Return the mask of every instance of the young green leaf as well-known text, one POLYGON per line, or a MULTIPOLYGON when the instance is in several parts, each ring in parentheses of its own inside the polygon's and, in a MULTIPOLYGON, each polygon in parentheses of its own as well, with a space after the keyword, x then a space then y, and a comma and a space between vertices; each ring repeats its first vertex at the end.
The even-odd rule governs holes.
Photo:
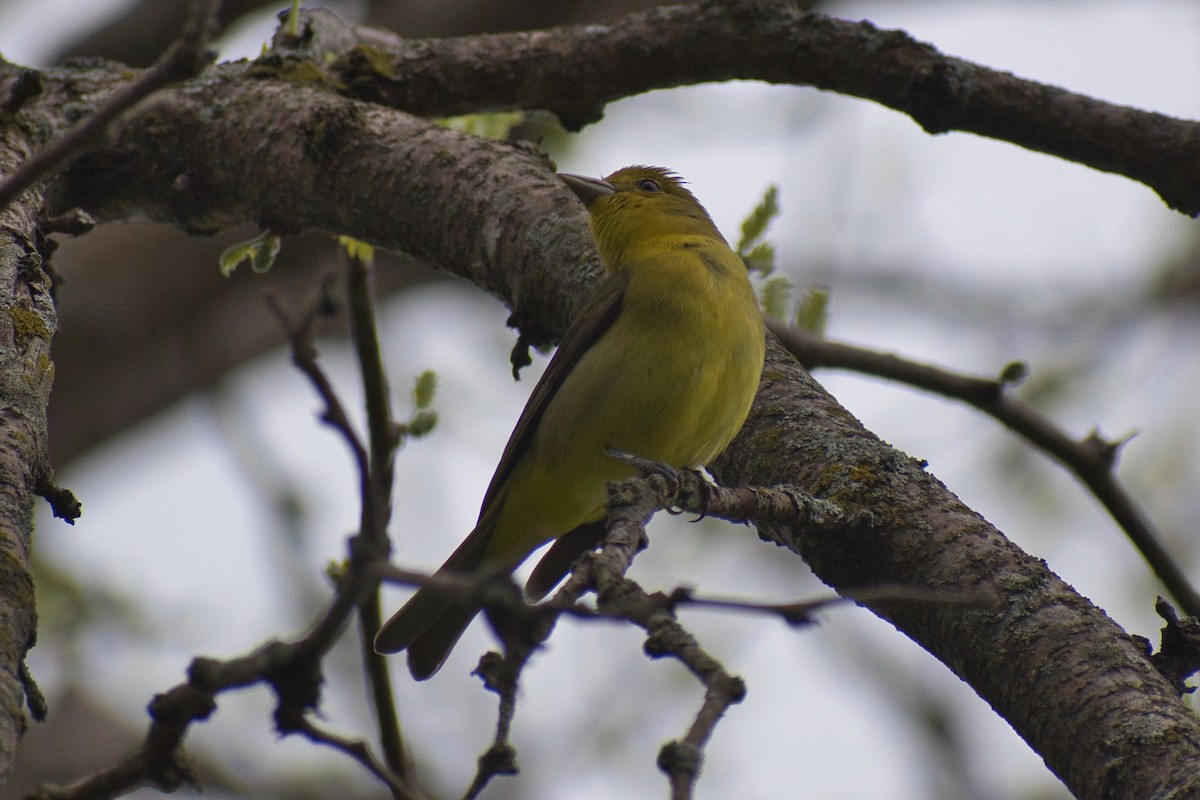
POLYGON ((437 119, 438 124, 449 129, 484 138, 502 141, 507 139, 511 130, 525 120, 525 113, 520 111, 471 114, 437 119))
POLYGON ((778 198, 779 189, 774 183, 767 187, 761 200, 751 213, 743 222, 741 228, 741 237, 735 251, 745 259, 752 248, 762 240, 770 224, 780 213, 778 198))
POLYGON ((409 421, 404 427, 408 436, 414 437, 420 437, 429 434, 435 426, 438 420, 438 416, 436 412, 430 411, 420 411, 413 415, 409 421))
POLYGON ((219 258, 219 268, 223 277, 230 277, 243 261, 248 261, 252 270, 256 273, 265 273, 270 269, 280 249, 281 241, 279 236, 269 231, 265 231, 252 239, 233 245, 222 252, 219 258))
POLYGON ((415 406, 419 409, 428 409, 432 404, 436 390, 437 382, 437 374, 432 370, 426 370, 419 374, 414 382, 413 397, 415 406))
POLYGON ((348 256, 353 259, 356 259, 368 265, 373 263, 374 255, 375 251, 373 246, 367 243, 349 236, 339 235, 337 238, 339 243, 345 250, 348 256))
POLYGON ((763 283, 760 290, 760 302, 764 314, 772 318, 783 319, 785 315, 792 287, 792 281, 784 276, 772 276, 763 283))
POLYGON ((767 276, 774 272, 776 248, 769 242, 761 242, 753 247, 750 251, 742 256, 747 268, 751 272, 767 276))
POLYGON ((291 5, 286 24, 286 31, 288 35, 294 37, 298 36, 298 19, 300 7, 300 0, 292 0, 291 5))
POLYGON ((1005 365, 1001 370, 999 374, 999 380, 1004 383, 1010 385, 1017 385, 1023 382, 1030 374, 1030 369, 1027 363, 1022 361, 1014 361, 1005 365))
POLYGON ((823 337, 827 327, 828 317, 829 291, 827 287, 816 285, 810 285, 796 307, 793 324, 798 328, 823 337))

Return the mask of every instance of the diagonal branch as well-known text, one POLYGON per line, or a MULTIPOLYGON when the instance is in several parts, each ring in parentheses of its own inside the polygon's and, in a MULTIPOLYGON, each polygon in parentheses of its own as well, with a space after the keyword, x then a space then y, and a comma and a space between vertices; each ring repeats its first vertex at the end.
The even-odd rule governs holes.
POLYGON ((220 5, 219 0, 192 0, 183 30, 152 67, 114 93, 87 118, 26 160, 0 184, 0 208, 8 205, 23 191, 54 170, 86 150, 100 146, 111 133, 110 126, 123 114, 158 90, 197 75, 215 59, 215 52, 207 48, 215 26, 215 17, 220 5))
POLYGON ((1074 440, 1050 419, 1007 390, 1007 384, 1004 380, 969 377, 887 354, 830 341, 797 328, 768 320, 771 330, 797 359, 808 368, 841 367, 894 380, 963 401, 991 416, 1061 463, 1085 485, 1110 514, 1143 556, 1155 574, 1189 616, 1200 616, 1200 596, 1177 560, 1167 551, 1155 526, 1115 475, 1116 454, 1120 443, 1105 442, 1094 432, 1082 440, 1074 440))
POLYGON ((571 131, 598 120, 608 102, 649 90, 739 79, 808 86, 870 100, 909 116, 930 134, 965 131, 1131 178, 1150 186, 1169 206, 1193 217, 1200 213, 1200 152, 1193 146, 1200 134, 1200 123, 1107 102, 947 55, 904 32, 803 11, 791 3, 705 3, 657 7, 599 24, 569 26, 539 31, 441 39, 405 40, 385 32, 348 26, 326 13, 308 16, 314 47, 345 54, 331 69, 351 95, 421 115, 451 115, 503 109, 546 109, 554 112, 571 131))

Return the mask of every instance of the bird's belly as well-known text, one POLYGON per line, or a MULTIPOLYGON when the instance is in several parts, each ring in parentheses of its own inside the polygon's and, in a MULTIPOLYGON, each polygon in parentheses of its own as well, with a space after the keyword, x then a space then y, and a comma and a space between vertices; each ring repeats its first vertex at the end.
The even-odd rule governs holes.
POLYGON ((681 468, 701 467, 721 452, 742 426, 757 388, 762 362, 761 329, 756 315, 743 335, 733 339, 743 345, 724 349, 703 335, 706 326, 695 321, 686 327, 700 335, 664 341, 660 335, 662 327, 626 317, 630 329, 616 330, 620 323, 584 354, 563 381, 543 414, 525 457, 511 478, 497 538, 519 541, 525 552, 582 524, 602 518, 608 483, 634 476, 632 468, 606 454, 608 447, 681 468))
POLYGON ((631 475, 631 470, 603 454, 606 448, 616 448, 644 458, 686 468, 700 467, 716 456, 734 436, 744 420, 757 386, 762 357, 756 363, 754 355, 692 345, 682 348, 663 347, 654 340, 618 353, 592 350, 585 358, 611 362, 592 365, 582 363, 568 377, 539 427, 537 451, 543 454, 547 470, 564 469, 585 456, 595 462, 595 473, 610 481, 631 475), (602 380, 598 376, 620 376, 614 380, 602 380))

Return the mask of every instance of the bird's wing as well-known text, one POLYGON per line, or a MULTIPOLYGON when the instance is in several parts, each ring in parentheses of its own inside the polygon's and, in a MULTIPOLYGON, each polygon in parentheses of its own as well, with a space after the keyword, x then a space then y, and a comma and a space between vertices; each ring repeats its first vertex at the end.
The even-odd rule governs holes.
POLYGON ((547 407, 570 372, 580 359, 610 327, 619 314, 628 284, 628 274, 618 273, 609 276, 597 289, 588 306, 569 328, 542 376, 533 391, 512 433, 481 505, 480 528, 485 517, 497 512, 496 500, 513 469, 529 447, 547 407))

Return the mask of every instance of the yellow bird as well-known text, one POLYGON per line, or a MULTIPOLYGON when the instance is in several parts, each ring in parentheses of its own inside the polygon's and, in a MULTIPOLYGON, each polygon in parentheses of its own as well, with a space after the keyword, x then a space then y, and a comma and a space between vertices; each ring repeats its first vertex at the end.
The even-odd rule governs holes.
MULTIPOLYGON (((745 264, 726 242, 703 207, 674 173, 657 167, 631 166, 599 179, 564 174, 560 176, 589 209, 591 231, 608 273, 589 305, 569 329, 522 412, 485 495, 476 527, 440 569, 439 573, 511 572, 546 541, 559 539, 534 570, 525 592, 539 600, 562 578, 577 557, 597 544, 603 532, 607 483, 632 477, 633 469, 605 453, 610 447, 680 468, 699 468, 714 459, 732 440, 746 419, 760 380, 764 356, 764 324, 745 264)), ((406 650, 412 676, 422 681, 436 672, 479 609, 431 588, 422 588, 379 630, 374 647, 380 654, 406 650)))

